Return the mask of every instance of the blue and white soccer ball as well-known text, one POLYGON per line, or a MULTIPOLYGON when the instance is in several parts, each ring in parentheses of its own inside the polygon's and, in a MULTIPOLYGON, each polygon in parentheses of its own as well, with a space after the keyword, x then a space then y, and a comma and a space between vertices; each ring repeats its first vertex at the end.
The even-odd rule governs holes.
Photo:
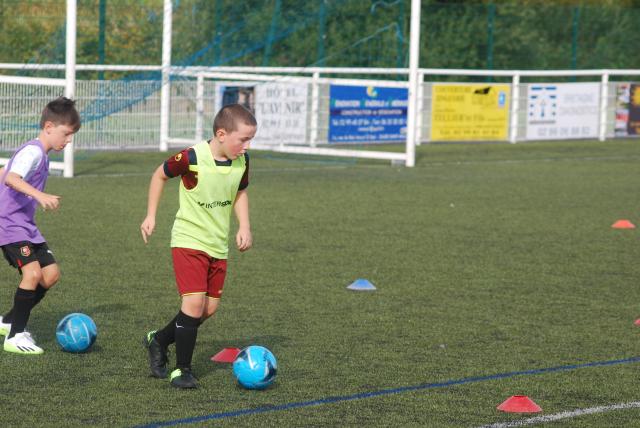
POLYGON ((80 353, 88 351, 95 341, 97 336, 97 327, 93 320, 87 315, 80 313, 71 313, 63 318, 58 324, 56 330, 56 337, 59 344, 65 352, 80 353))
POLYGON ((264 389, 271 385, 275 379, 277 371, 277 364, 275 356, 266 347, 253 345, 242 350, 238 355, 233 364, 233 372, 240 385, 248 389, 264 389))

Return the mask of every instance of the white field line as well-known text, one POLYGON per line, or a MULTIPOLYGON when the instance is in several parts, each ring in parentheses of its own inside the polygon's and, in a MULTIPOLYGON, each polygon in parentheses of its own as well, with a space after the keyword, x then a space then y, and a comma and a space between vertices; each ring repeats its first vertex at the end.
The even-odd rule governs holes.
MULTIPOLYGON (((429 162, 424 165, 428 167, 439 166, 455 166, 503 164, 517 164, 538 163, 572 161, 583 161, 587 162, 600 161, 638 160, 640 157, 632 156, 616 156, 612 157, 573 157, 511 160, 507 159, 502 160, 470 161, 429 162)), ((350 165, 334 165, 326 164, 328 165, 317 166, 319 165, 287 168, 252 168, 251 172, 269 173, 274 172, 279 173, 320 170, 329 169, 342 169, 350 167, 350 165)), ((74 178, 116 177, 152 176, 152 171, 147 173, 119 173, 97 174, 82 174, 74 178)), ((357 165, 358 168, 389 168, 388 164, 378 164, 376 165, 357 165)))
POLYGON ((540 424, 559 420, 612 411, 634 408, 640 408, 640 401, 632 402, 616 404, 605 406, 601 406, 562 412, 555 414, 535 417, 516 421, 486 425, 478 428, 501 428, 518 427, 536 424, 540 424))

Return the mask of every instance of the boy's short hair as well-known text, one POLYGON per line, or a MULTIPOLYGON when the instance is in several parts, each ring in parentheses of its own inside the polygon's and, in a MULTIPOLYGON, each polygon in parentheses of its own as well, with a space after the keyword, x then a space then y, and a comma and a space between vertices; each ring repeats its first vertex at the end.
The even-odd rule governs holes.
POLYGON ((80 129, 81 125, 80 115, 79 114, 75 107, 75 101, 62 96, 48 103, 42 112, 40 123, 40 128, 44 129, 45 124, 48 120, 56 125, 66 125, 70 126, 74 129, 74 133, 80 129))
POLYGON ((237 125, 240 121, 246 125, 257 127, 257 122, 252 112, 240 104, 230 104, 223 107, 214 118, 213 127, 214 134, 219 130, 223 129, 228 132, 232 132, 237 130, 237 125))

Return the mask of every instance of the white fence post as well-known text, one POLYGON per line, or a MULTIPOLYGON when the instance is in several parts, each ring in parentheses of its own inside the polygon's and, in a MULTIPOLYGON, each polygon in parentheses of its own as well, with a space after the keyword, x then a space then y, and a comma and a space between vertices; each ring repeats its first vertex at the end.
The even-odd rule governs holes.
POLYGON ((517 73, 513 75, 512 82, 512 89, 510 123, 510 135, 509 142, 513 144, 517 142, 517 137, 519 122, 518 118, 519 112, 519 95, 520 75, 517 73))
POLYGON ((170 99, 170 76, 171 56, 172 34, 172 0, 164 0, 163 31, 162 65, 161 94, 160 129, 160 141, 159 148, 162 153, 168 151, 169 127, 170 99))
POLYGON ((417 126, 416 135, 416 145, 421 145, 423 134, 422 130, 423 124, 424 98, 424 73, 420 72, 418 74, 419 89, 418 90, 418 101, 416 125, 417 126))
POLYGON ((608 72, 604 71, 601 79, 600 112, 599 137, 599 141, 605 141, 606 137, 606 133, 608 101, 608 90, 609 76, 608 72))
POLYGON ((310 147, 316 147, 318 139, 319 113, 319 84, 318 80, 320 76, 320 72, 314 72, 312 76, 312 99, 311 101, 312 105, 311 109, 310 138, 310 147))
POLYGON ((202 74, 198 74, 197 78, 196 99, 196 141, 200 142, 203 138, 204 132, 203 133, 204 113, 204 77, 202 74))

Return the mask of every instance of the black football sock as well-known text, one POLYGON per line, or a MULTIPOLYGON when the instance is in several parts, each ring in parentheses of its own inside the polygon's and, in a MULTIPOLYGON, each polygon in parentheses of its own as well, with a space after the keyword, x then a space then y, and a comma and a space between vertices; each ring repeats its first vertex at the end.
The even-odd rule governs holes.
POLYGON ((48 290, 48 289, 44 287, 40 284, 39 283, 35 291, 35 297, 34 306, 38 304, 45 296, 48 290))
POLYGON ((196 342, 198 327, 201 319, 188 316, 181 311, 177 316, 175 333, 176 353, 176 364, 177 368, 186 369, 190 369, 192 357, 196 342))
POLYGON ((163 329, 156 331, 155 338, 162 347, 167 348, 171 344, 175 342, 175 326, 178 316, 176 315, 163 329))
POLYGON ((31 310, 34 306, 36 291, 32 290, 26 290, 18 288, 15 294, 14 299, 13 320, 10 333, 9 332, 8 338, 12 338, 17 333, 24 332, 30 315, 31 310))
MULTIPOLYGON (((33 306, 37 305, 45 296, 48 290, 48 289, 44 287, 39 283, 35 291, 35 296, 33 306)), ((13 315, 14 309, 13 307, 3 316, 2 323, 13 323, 13 315)))

